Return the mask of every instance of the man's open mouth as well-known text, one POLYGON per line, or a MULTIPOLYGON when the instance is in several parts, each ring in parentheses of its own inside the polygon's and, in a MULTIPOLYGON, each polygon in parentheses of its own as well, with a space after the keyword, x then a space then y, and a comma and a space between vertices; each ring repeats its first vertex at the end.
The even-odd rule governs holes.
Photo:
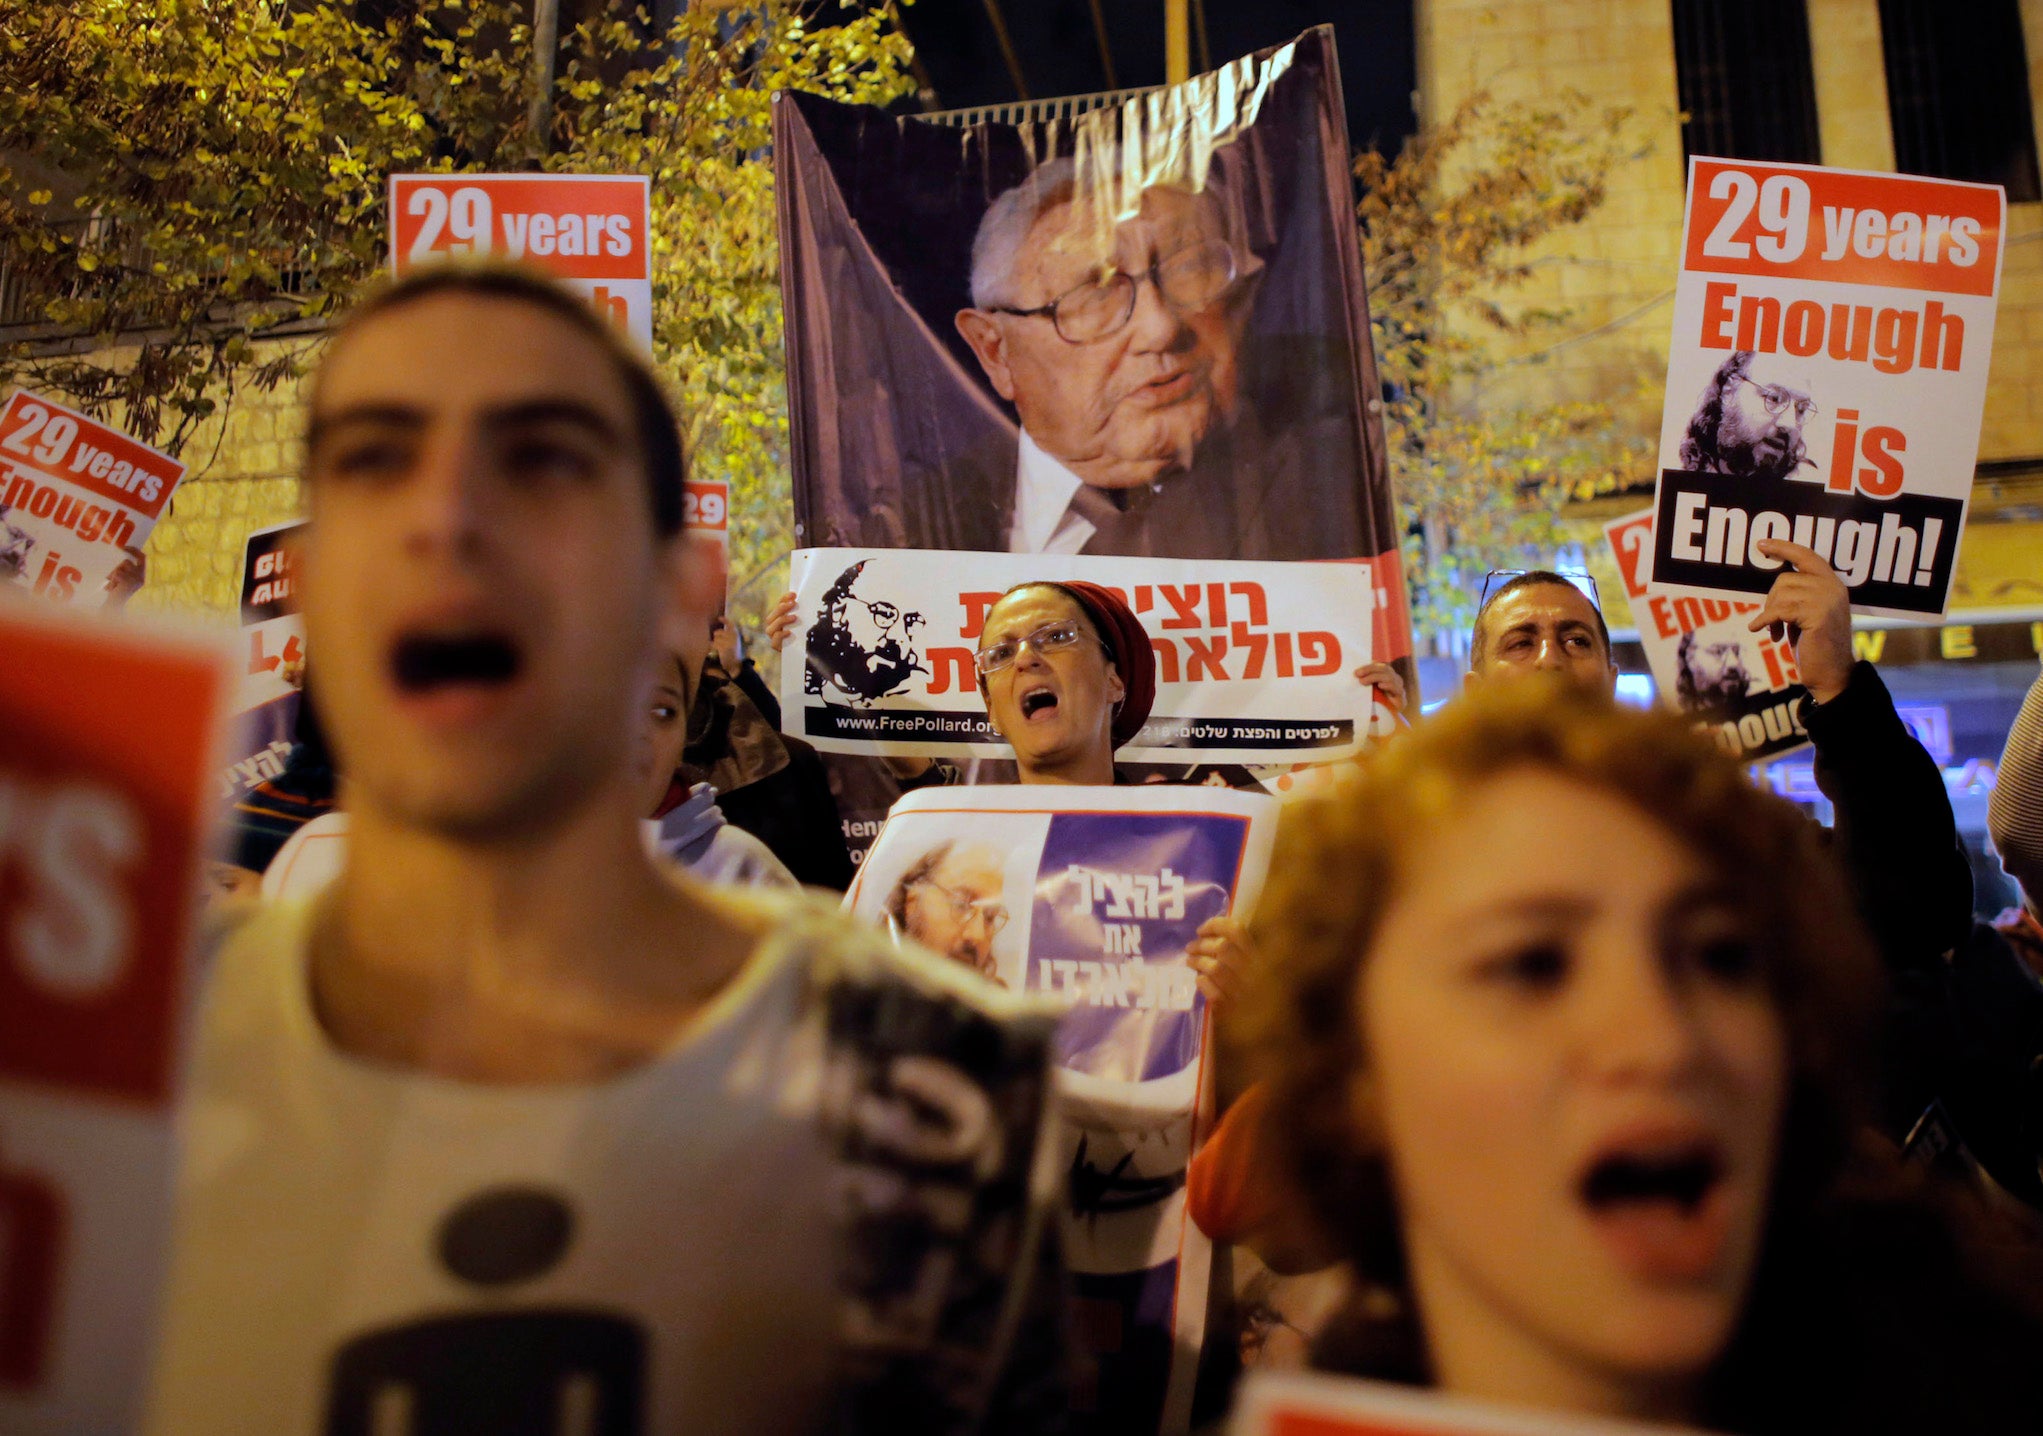
POLYGON ((422 696, 464 686, 488 688, 507 684, 516 678, 522 666, 519 648, 509 637, 493 633, 467 633, 459 634, 412 634, 401 637, 392 649, 391 674, 401 693, 422 696))

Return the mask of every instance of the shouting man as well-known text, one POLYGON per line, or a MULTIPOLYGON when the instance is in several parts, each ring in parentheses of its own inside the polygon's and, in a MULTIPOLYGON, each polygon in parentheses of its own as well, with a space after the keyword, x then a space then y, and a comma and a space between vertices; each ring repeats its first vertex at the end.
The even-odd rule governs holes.
POLYGON ((652 674, 705 632, 719 579, 681 532, 682 448, 674 417, 644 361, 575 295, 513 270, 445 268, 418 273, 366 300, 336 332, 312 389, 301 597, 352 834, 343 872, 319 897, 263 909, 221 939, 196 1032, 165 1339, 150 1418, 159 1433, 571 1432, 964 1429, 1041 1417, 1056 1380, 1018 1384, 1016 1351, 1054 1352, 1026 1319, 1044 1197, 1028 1180, 1040 1127, 1048 1027, 1028 1009, 944 963, 897 950, 802 898, 710 890, 663 866, 642 844, 641 704, 652 674))

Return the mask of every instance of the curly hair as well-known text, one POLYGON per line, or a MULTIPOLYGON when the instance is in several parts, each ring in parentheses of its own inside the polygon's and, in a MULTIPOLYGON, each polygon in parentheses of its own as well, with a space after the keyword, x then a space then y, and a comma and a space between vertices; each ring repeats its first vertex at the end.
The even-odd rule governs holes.
POLYGON ((1755 356, 1753 351, 1738 350, 1722 363, 1706 386, 1690 419, 1679 449, 1680 466, 1685 470, 1702 471, 1706 465, 1721 461, 1718 438, 1725 405, 1725 396, 1748 376, 1755 356))
POLYGON ((1529 680, 1480 687, 1361 767, 1287 807, 1252 930, 1268 964, 1265 979, 1249 990, 1233 1037, 1268 1088, 1274 1148, 1315 1235, 1373 1285, 1411 1302, 1386 1152, 1369 1148, 1354 1119, 1350 1093, 1368 1061, 1355 1015, 1359 978, 1384 920, 1400 897, 1402 859, 1418 833, 1448 818, 1476 789, 1515 770, 1542 770, 1627 800, 1692 849, 1754 919, 1769 989, 1787 1035, 1791 1079, 1773 1202, 1806 1205, 1841 1167, 1869 1095, 1865 1079, 1881 975, 1839 875, 1818 845, 1816 828, 1792 806, 1754 787, 1740 768, 1672 712, 1629 709, 1578 686, 1529 680))

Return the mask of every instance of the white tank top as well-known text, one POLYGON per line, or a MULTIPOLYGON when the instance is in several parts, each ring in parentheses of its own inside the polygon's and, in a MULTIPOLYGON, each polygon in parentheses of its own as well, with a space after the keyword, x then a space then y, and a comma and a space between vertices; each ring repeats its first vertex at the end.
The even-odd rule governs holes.
MULTIPOLYGON (((758 953, 662 1059, 597 1084, 507 1087, 461 1082, 368 1063, 336 1050, 316 1020, 308 993, 306 904, 274 904, 228 936, 208 981, 181 1125, 183 1156, 165 1328, 149 1428, 166 1436, 289 1436, 799 1432, 821 1428, 845 1408, 848 1371, 901 1381, 894 1357, 858 1360, 859 1350, 937 1349, 996 1334, 946 1331, 960 1308, 1014 1309, 1049 1191, 1028 1176, 1040 1142, 1046 1018, 958 981, 939 961, 901 954, 806 899, 771 899, 781 915, 758 953), (842 1021, 878 993, 943 1014, 956 1028, 1004 1032, 1002 1068, 947 1069, 966 1084, 952 1122, 930 1125, 927 1100, 911 1109, 921 1145, 901 1140, 901 1114, 872 1107, 907 1049, 885 1032, 842 1021), (961 1271, 947 1236, 863 1260, 847 1194, 885 1168, 962 1196, 1009 1259, 1004 1270, 961 1271), (929 1311, 904 1309, 895 1292, 936 1280, 950 1292, 929 1311)), ((1005 1352, 986 1349, 971 1379, 924 1392, 940 1425, 961 1425, 986 1400, 1005 1352)))

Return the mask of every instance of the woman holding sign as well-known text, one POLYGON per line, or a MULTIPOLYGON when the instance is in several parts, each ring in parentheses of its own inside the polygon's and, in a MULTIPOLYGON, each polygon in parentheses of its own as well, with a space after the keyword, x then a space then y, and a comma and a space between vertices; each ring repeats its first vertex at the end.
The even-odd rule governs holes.
POLYGON ((1341 786, 1304 799, 1286 815, 1256 925, 1268 972, 1245 1013, 1269 1083, 1273 1144, 1317 1231, 1367 1288, 1320 1340, 1321 1365, 1513 1404, 1739 1430, 2039 1430, 2043 1388, 2034 1372, 2038 1319, 2024 1300, 1988 1289, 1935 1213, 1896 1191, 1895 1173, 1855 1150, 1878 971, 1840 882, 1795 810, 1758 791, 1673 715, 1630 712, 1596 695, 1530 684, 1483 686, 1341 786))

